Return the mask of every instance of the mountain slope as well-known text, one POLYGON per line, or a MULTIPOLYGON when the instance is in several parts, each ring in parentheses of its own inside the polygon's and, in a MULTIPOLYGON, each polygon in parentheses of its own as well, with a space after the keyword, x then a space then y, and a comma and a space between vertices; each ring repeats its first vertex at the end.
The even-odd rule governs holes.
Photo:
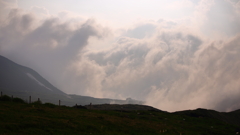
POLYGON ((61 100, 61 104, 64 105, 72 106, 76 104, 80 105, 84 105, 92 103, 93 104, 107 104, 105 103, 127 104, 131 103, 132 104, 142 104, 142 102, 138 101, 128 98, 127 100, 105 99, 95 98, 86 96, 74 95, 69 95, 56 88, 40 75, 35 71, 27 67, 22 66, 2 56, 0 56, 0 89, 4 94, 11 95, 22 98, 25 100, 28 100, 30 95, 32 97, 32 101, 36 101, 39 97, 42 102, 48 102, 56 104, 58 104, 58 101, 61 100))
POLYGON ((0 87, 1 91, 5 94, 11 95, 23 98, 23 99, 27 100, 29 96, 32 96, 32 99, 35 100, 38 98, 46 102, 50 102, 57 103, 58 99, 66 98, 68 94, 66 94, 52 85, 35 71, 27 67, 22 66, 13 62, 6 58, 2 56, 0 56, 0 87))
POLYGON ((13 62, 2 56, 0 56, 0 66, 1 64, 0 71, 0 88, 14 89, 18 89, 18 91, 40 91, 48 93, 60 94, 65 95, 65 93, 61 91, 52 85, 35 71, 31 69, 17 64, 13 62))

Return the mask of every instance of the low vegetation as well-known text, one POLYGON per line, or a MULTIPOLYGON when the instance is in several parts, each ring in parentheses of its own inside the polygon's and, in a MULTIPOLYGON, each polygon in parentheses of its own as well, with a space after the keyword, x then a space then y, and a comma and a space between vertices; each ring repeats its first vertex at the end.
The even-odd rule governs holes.
POLYGON ((153 110, 152 111, 142 110, 133 110, 129 111, 117 110, 94 110, 87 107, 75 107, 59 106, 49 103, 43 103, 39 101, 35 102, 29 104, 18 98, 13 98, 6 96, 2 96, 0 99, 0 134, 72 134, 78 134, 87 135, 92 134, 101 135, 118 135, 122 134, 137 135, 157 134, 176 135, 182 135, 186 134, 193 135, 206 135, 213 134, 222 135, 237 134, 240 126, 235 124, 231 124, 214 118, 197 115, 182 113, 171 113, 153 110))

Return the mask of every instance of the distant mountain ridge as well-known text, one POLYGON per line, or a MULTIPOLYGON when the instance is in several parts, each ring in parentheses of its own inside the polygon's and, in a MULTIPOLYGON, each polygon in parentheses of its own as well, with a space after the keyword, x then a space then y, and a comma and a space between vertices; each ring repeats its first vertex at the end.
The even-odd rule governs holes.
POLYGON ((29 96, 31 96, 34 102, 34 100, 36 101, 39 97, 41 101, 46 102, 50 102, 58 105, 58 101, 61 100, 61 104, 71 106, 76 105, 74 104, 85 105, 90 103, 95 104, 108 104, 112 103, 121 104, 142 104, 143 102, 135 100, 129 98, 125 100, 109 99, 103 99, 77 95, 69 95, 63 92, 54 86, 45 79, 35 71, 32 69, 18 64, 0 55, 0 89, 4 94, 11 95, 22 98, 26 100, 28 100, 29 96))

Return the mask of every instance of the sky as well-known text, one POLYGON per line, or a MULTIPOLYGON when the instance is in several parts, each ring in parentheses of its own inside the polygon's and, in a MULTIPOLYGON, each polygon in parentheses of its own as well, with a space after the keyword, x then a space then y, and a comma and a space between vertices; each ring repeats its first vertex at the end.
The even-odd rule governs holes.
POLYGON ((4 56, 19 64, 32 68, 59 89, 68 94, 75 94, 103 98, 124 99, 129 98, 144 101, 146 105, 150 105, 159 109, 172 112, 189 109, 204 108, 227 112, 240 108, 240 9, 240 0, 130 0, 126 1, 118 0, 47 0, 0 0, 0 55, 4 56))

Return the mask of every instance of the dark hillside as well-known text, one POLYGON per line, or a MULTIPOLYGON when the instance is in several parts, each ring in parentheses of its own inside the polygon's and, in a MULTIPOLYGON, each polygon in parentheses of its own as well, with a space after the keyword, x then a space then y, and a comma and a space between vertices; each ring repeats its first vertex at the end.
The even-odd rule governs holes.
POLYGON ((34 92, 35 91, 39 91, 47 93, 52 93, 66 95, 66 94, 58 89, 52 85, 35 71, 27 67, 22 66, 15 63, 4 57, 0 56, 0 81, 0 88, 5 89, 9 89, 13 90, 18 89, 23 92, 30 91, 34 92))
POLYGON ((238 110, 231 112, 228 113, 224 112, 218 112, 213 110, 201 109, 197 109, 195 110, 188 110, 184 111, 176 112, 174 114, 190 116, 190 117, 201 118, 209 118, 216 119, 222 121, 226 123, 232 124, 240 126, 240 114, 239 110, 238 110))
MULTIPOLYGON (((40 102, 36 102, 29 104, 23 102, 18 99, 13 100, 9 97, 5 96, 3 101, 0 97, 0 134, 72 134, 79 134, 114 135, 126 134, 127 135, 151 135, 156 134, 177 135, 181 134, 196 135, 227 135, 236 134, 240 126, 229 124, 220 120, 201 115, 201 118, 193 116, 189 116, 183 113, 169 113, 160 111, 146 110, 138 110, 138 108, 151 108, 151 107, 131 105, 132 109, 131 111, 98 110, 88 109, 82 106, 77 108, 75 107, 58 106, 49 103, 43 104, 40 102)), ((206 114, 207 110, 198 110, 197 112, 202 113, 202 111, 206 114)), ((210 112, 210 114, 219 112, 210 112)), ((112 105, 115 107, 119 105, 112 105)))

